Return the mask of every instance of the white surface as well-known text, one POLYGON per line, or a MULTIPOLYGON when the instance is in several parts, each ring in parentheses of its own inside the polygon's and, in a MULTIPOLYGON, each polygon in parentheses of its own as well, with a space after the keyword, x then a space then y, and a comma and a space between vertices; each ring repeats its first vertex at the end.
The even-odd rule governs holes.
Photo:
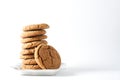
MULTIPOLYGON (((120 78, 120 70, 108 70, 104 69, 106 70, 102 69, 89 69, 77 67, 68 67, 67 69, 63 70, 61 70, 61 71, 56 74, 58 75, 52 76, 25 76, 21 75, 17 72, 16 71, 16 70, 6 68, 8 69, 4 70, 4 73, 2 73, 2 76, 0 78, 3 79, 15 79, 22 80, 20 79, 24 80, 28 79, 31 80, 35 79, 39 79, 50 80, 48 79, 57 80, 55 79, 59 80, 63 79, 70 80, 74 80, 72 79, 76 80, 80 79, 81 80, 119 80, 120 78)), ((3 70, 1 71, 3 72, 3 70)))
POLYGON ((60 70, 65 69, 65 64, 63 62, 60 67, 61 68, 56 69, 52 69, 42 70, 30 70, 32 69, 27 70, 23 70, 20 68, 21 64, 19 63, 13 66, 10 67, 12 68, 17 71, 15 72, 18 73, 22 75, 29 76, 52 76, 53 74, 53 76, 57 74, 60 70))
POLYGON ((14 79, 27 79, 31 80, 36 79, 59 79, 61 80, 63 78, 71 80, 81 78, 79 79, 88 80, 119 80, 120 70, 119 72, 120 66, 120 4, 120 0, 28 0, 0 0, 0 38, 1 36, 0 43, 0 53, 1 51, 0 62, 1 64, 0 69, 2 76, 0 76, 0 78, 9 79, 13 78, 14 79), (62 58, 62 62, 66 63, 68 67, 67 70, 63 71, 56 76, 48 77, 41 77, 37 76, 33 77, 29 76, 22 76, 18 74, 9 68, 11 65, 19 62, 19 53, 21 50, 20 35, 22 31, 22 27, 29 24, 36 23, 41 23, 43 22, 47 23, 50 25, 50 29, 47 30, 48 39, 46 40, 50 43, 49 44, 53 46, 57 49, 60 54, 62 58))

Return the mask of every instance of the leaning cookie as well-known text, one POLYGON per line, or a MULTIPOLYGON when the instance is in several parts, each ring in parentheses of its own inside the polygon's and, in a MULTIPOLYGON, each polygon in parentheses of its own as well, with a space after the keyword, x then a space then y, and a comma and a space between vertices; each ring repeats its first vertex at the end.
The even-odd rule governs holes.
POLYGON ((24 64, 29 65, 36 65, 37 64, 35 60, 36 59, 25 59, 21 62, 24 64))
POLYGON ((35 60, 39 66, 43 69, 56 69, 60 67, 61 63, 61 59, 57 51, 56 50, 56 49, 49 45, 43 44, 40 45, 36 47, 38 48, 35 49, 35 53, 34 54, 35 60))
POLYGON ((34 59, 34 55, 32 54, 33 55, 29 55, 25 54, 27 55, 20 55, 20 58, 23 59, 34 59))
POLYGON ((23 31, 28 31, 41 29, 45 29, 49 28, 48 24, 43 23, 41 24, 36 24, 25 26, 23 29, 23 31))
POLYGON ((45 40, 40 40, 42 41, 38 41, 27 43, 23 44, 22 47, 24 49, 35 48, 33 47, 39 46, 37 45, 44 43, 42 44, 47 44, 47 41, 45 40))
POLYGON ((44 39, 48 38, 47 37, 46 35, 39 35, 41 36, 36 36, 28 38, 24 38, 20 41, 23 43, 26 43, 36 41, 44 39))
POLYGON ((42 35, 46 33, 46 31, 44 30, 37 30, 35 31, 26 31, 22 33, 21 37, 24 38, 29 38, 30 37, 42 35))
POLYGON ((24 69, 22 70, 27 69, 42 69, 38 66, 40 65, 28 65, 22 64, 21 67, 21 69, 24 69))

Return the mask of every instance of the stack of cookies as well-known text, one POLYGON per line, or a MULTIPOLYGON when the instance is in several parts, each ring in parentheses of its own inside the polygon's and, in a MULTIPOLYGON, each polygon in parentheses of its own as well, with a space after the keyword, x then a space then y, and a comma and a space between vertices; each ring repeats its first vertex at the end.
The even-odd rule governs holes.
POLYGON ((48 37, 45 35, 46 31, 44 30, 50 27, 46 24, 33 24, 35 25, 30 25, 26 26, 23 28, 23 32, 21 36, 22 38, 21 42, 23 43, 22 48, 21 54, 20 58, 22 59, 22 67, 21 65, 22 69, 41 69, 39 65, 36 63, 34 55, 35 51, 35 49, 38 45, 43 44, 47 44, 47 41, 43 39, 45 39, 48 37))

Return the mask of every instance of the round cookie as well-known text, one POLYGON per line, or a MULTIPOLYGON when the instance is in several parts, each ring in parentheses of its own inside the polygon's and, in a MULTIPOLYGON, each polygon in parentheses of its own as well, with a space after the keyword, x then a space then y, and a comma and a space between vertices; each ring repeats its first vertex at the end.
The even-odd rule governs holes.
POLYGON ((42 69, 38 66, 40 65, 28 65, 22 64, 21 67, 21 69, 24 69, 22 70, 27 69, 42 69))
POLYGON ((21 55, 20 58, 23 59, 34 59, 34 55, 29 55, 25 54, 27 55, 21 55))
POLYGON ((42 43, 47 44, 47 41, 45 40, 40 40, 42 41, 38 41, 27 43, 23 44, 22 47, 24 49, 34 48, 35 47, 42 43))
POLYGON ((36 41, 44 39, 48 38, 47 37, 46 35, 39 35, 41 36, 37 36, 28 38, 24 38, 20 41, 23 43, 26 43, 36 41))
POLYGON ((30 49, 24 49, 19 53, 24 54, 34 54, 35 50, 36 49, 32 48, 30 49))
POLYGON ((23 29, 23 31, 28 31, 41 29, 45 29, 49 28, 48 24, 43 23, 41 24, 36 24, 25 26, 23 29))
POLYGON ((44 30, 37 30, 35 31, 27 31, 23 32, 21 36, 22 38, 26 38, 36 36, 42 35, 46 33, 46 31, 44 30))
POLYGON ((35 60, 39 66, 43 69, 55 69, 59 68, 61 64, 61 60, 60 56, 56 50, 56 49, 49 45, 43 44, 40 45, 36 47, 38 48, 35 49, 35 53, 34 54, 35 60))
POLYGON ((23 64, 32 65, 36 65, 37 64, 35 60, 36 59, 26 59, 22 61, 23 64))

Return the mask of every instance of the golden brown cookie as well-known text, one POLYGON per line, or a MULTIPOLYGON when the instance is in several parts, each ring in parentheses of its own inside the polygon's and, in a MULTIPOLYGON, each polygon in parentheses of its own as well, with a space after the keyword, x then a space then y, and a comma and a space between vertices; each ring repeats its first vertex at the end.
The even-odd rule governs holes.
POLYGON ((37 41, 28 43, 24 43, 22 46, 23 49, 33 48, 37 46, 42 43, 47 44, 47 41, 45 40, 40 40, 42 41, 37 41))
POLYGON ((22 38, 26 38, 36 36, 42 35, 46 33, 46 31, 44 30, 37 30, 35 31, 27 31, 23 32, 21 36, 22 38))
POLYGON ((36 36, 28 38, 24 38, 20 41, 23 43, 26 43, 36 41, 44 39, 48 38, 47 37, 46 35, 42 35, 40 36, 36 36))
POLYGON ((48 24, 43 23, 41 24, 36 24, 25 26, 23 29, 23 31, 28 31, 41 29, 45 29, 49 28, 48 24))
POLYGON ((56 69, 60 67, 61 63, 61 59, 57 51, 56 50, 56 49, 49 45, 44 44, 40 44, 42 45, 37 46, 35 50, 34 56, 35 58, 35 60, 39 66, 43 69, 56 69))
POLYGON ((36 65, 37 64, 35 60, 36 59, 25 59, 21 62, 24 64, 31 65, 36 65))
POLYGON ((30 49, 23 49, 21 52, 21 54, 34 54, 35 50, 36 49, 32 48, 30 49))
POLYGON ((34 55, 33 54, 29 55, 25 54, 27 55, 21 55, 20 58, 23 59, 34 59, 34 55))
POLYGON ((28 65, 22 64, 21 67, 21 69, 24 69, 22 70, 27 69, 42 69, 38 66, 40 65, 28 65))

